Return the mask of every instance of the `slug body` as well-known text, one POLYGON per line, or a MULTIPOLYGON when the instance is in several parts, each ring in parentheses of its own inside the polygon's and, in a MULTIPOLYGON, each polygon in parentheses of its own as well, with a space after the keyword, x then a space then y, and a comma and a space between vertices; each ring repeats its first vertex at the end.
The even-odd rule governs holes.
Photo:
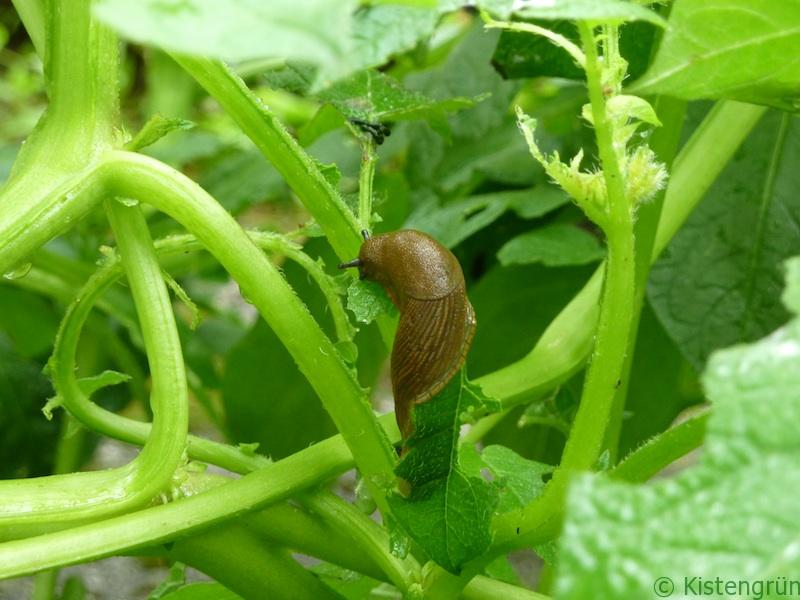
POLYGON ((365 239, 357 259, 341 266, 358 266, 361 277, 380 283, 400 312, 400 319, 391 355, 391 376, 397 423, 405 440, 414 431, 411 416, 413 405, 425 402, 441 391, 462 366, 474 336, 476 321, 474 311, 467 297, 462 269, 454 255, 430 236, 415 230, 402 230, 365 239))

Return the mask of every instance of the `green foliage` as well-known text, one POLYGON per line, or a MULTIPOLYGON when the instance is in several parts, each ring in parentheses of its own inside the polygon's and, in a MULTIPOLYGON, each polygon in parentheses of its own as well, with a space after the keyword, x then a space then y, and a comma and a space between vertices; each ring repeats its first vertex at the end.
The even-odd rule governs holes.
MULTIPOLYGON (((796 577, 797 465, 799 319, 747 347, 800 312, 800 260, 782 262, 797 253, 797 75, 797 0, 475 2, 465 8, 459 0, 231 0, 223 5, 206 0, 17 0, 0 8, 0 176, 11 174, 0 195, 0 579, 38 572, 34 598, 54 597, 55 568, 115 555, 136 553, 179 562, 150 598, 239 598, 281 597, 408 598, 651 598, 657 577, 796 577), (334 266, 358 255, 362 225, 374 234, 405 228, 424 230, 452 251, 461 265, 478 325, 464 368, 438 396, 413 408, 413 434, 401 443, 392 410, 389 361, 397 313, 384 290, 334 266), (98 436, 144 447, 130 463, 107 470, 93 451, 98 436), (708 423, 708 437, 699 463, 676 475, 673 463, 701 444, 708 423), (206 572, 214 582, 187 584, 183 563, 206 572), (690 103, 675 100, 729 98, 768 105, 690 103), (687 408, 705 403, 705 414, 675 426, 687 408), (643 483, 668 466, 658 482, 643 483)), ((89 594, 75 577, 60 596, 81 598, 89 594)))
POLYGON ((651 67, 633 88, 638 94, 666 93, 687 99, 710 98, 729 98, 770 105, 786 110, 797 111, 800 77, 794 57, 800 38, 797 27, 800 22, 800 4, 795 0, 772 2, 765 0, 713 0, 706 2, 684 0, 676 4, 670 15, 670 25, 651 67), (725 28, 717 28, 718 19, 725 17, 725 28))
POLYGON ((800 158, 800 119, 773 111, 765 117, 760 126, 747 140, 653 269, 649 293, 656 312, 668 332, 696 369, 701 370, 712 350, 740 342, 758 339, 785 321, 788 315, 779 298, 783 278, 782 261, 800 252, 796 223, 800 216, 800 203, 794 191, 800 184, 800 178, 794 166, 800 158))
MULTIPOLYGON (((786 552, 795 542, 800 506, 795 495, 784 492, 800 484, 800 473, 797 468, 797 429, 800 424, 800 404, 797 397, 800 350, 800 320, 795 318, 782 328, 756 343, 714 353, 703 376, 703 384, 714 409, 710 418, 704 452, 699 463, 673 479, 642 487, 610 482, 598 476, 580 478, 570 491, 567 520, 562 537, 557 592, 562 598, 619 598, 622 593, 631 598, 651 597, 654 582, 660 577, 668 577, 682 589, 684 577, 698 576, 750 582, 782 576, 791 579, 797 577, 798 567, 792 552, 786 552)), ((788 306, 795 314, 800 307, 794 300, 797 280, 789 279, 788 306)), ((796 273, 796 258, 789 267, 796 273)))

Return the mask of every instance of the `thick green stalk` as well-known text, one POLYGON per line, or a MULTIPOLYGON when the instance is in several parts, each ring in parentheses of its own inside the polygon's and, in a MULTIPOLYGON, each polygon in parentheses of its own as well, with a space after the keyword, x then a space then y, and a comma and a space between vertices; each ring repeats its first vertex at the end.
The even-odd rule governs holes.
POLYGON ((586 74, 599 153, 601 158, 608 197, 608 222, 605 228, 608 252, 595 344, 580 403, 559 465, 545 493, 540 500, 521 511, 500 517, 497 521, 497 541, 502 544, 517 538, 522 539, 551 519, 557 520, 561 513, 564 496, 569 479, 575 472, 589 470, 595 465, 601 453, 606 430, 612 416, 615 395, 631 343, 631 318, 634 310, 635 270, 632 208, 626 196, 618 159, 613 143, 613 132, 606 114, 596 47, 591 27, 583 23, 578 23, 586 57, 586 74))
MULTIPOLYGON (((662 191, 652 200, 637 207, 634 228, 635 250, 635 285, 634 300, 629 337, 629 348, 620 378, 620 383, 615 392, 614 404, 606 433, 604 447, 609 453, 610 464, 615 464, 617 459, 618 443, 622 425, 622 420, 640 319, 646 291, 656 233, 665 195, 662 191)), ((650 147, 669 172, 672 170, 672 164, 676 154, 686 110, 686 101, 665 97, 656 99, 654 107, 662 123, 650 139, 650 147)))
POLYGON ((258 599, 263 598, 293 600, 334 600, 342 598, 323 583, 312 573, 297 563, 286 550, 259 539, 248 529, 238 524, 229 524, 222 528, 216 528, 189 538, 176 541, 168 553, 169 557, 192 566, 202 571, 244 598, 258 599))
POLYGON ((389 579, 405 596, 413 586, 420 592, 420 567, 411 555, 402 560, 390 553, 390 545, 385 529, 362 513, 354 506, 329 493, 317 493, 306 498, 303 503, 328 520, 340 524, 354 542, 366 552, 375 564, 379 566, 389 579))
POLYGON ((174 59, 212 95, 280 173, 323 230, 340 259, 347 260, 357 255, 361 242, 358 223, 339 195, 322 173, 317 164, 299 145, 267 107, 249 90, 242 80, 222 63, 202 58, 175 55, 174 59))
POLYGON ((108 200, 106 204, 106 211, 116 238, 130 289, 135 302, 152 380, 151 406, 153 417, 150 434, 137 459, 141 464, 142 480, 150 497, 167 488, 186 448, 188 425, 188 393, 182 352, 171 301, 153 245, 147 224, 139 206, 127 206, 115 200, 108 200))
POLYGON ((46 19, 47 27, 45 69, 49 107, 21 150, 0 196, 0 273, 5 273, 26 260, 29 254, 50 239, 63 232, 88 211, 92 203, 72 201, 83 188, 87 172, 113 143, 117 113, 117 40, 111 33, 90 19, 90 0, 73 0, 69 2, 50 0, 46 5, 46 19))
MULTIPOLYGON (((140 548, 159 544, 284 500, 334 477, 353 465, 353 459, 342 437, 337 435, 234 481, 194 496, 94 523, 22 540, 17 540, 0 544, 0 579, 25 575, 45 569, 86 562, 140 548)), ((382 420, 390 426, 391 417, 382 420)))
POLYGON ((225 527, 212 529, 189 538, 176 541, 168 553, 168 557, 195 567, 224 585, 228 589, 245 598, 281 598, 303 600, 335 600, 341 597, 323 583, 312 573, 298 564, 285 549, 276 547, 255 537, 251 531, 239 524, 230 524, 225 527))
POLYGON ((122 197, 140 198, 173 217, 195 235, 237 281, 246 297, 254 304, 293 357, 321 400, 348 444, 373 496, 381 509, 386 510, 385 496, 387 487, 393 483, 394 452, 378 423, 362 389, 334 346, 281 275, 229 214, 193 181, 156 160, 141 155, 125 152, 114 152, 104 166, 107 184, 113 192, 122 197))

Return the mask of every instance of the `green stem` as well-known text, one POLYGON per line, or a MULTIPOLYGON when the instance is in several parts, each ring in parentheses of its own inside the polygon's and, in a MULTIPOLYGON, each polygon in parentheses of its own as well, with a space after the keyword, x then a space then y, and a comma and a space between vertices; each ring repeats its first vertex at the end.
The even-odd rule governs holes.
MULTIPOLYGON (((128 283, 135 302, 148 359, 152 382, 151 401, 153 420, 150 435, 137 459, 142 466, 143 493, 154 496, 168 486, 186 448, 188 424, 188 393, 182 352, 170 298, 145 220, 139 206, 126 206, 112 199, 106 202, 106 211, 117 241, 128 283)), ((63 373, 64 380, 75 376, 63 373)), ((66 361, 69 370, 73 361, 66 361)))
MULTIPOLYGON (((0 273, 5 273, 27 259, 28 255, 52 238, 63 232, 84 215, 93 204, 85 194, 79 202, 74 199, 86 184, 86 174, 113 143, 117 112, 117 39, 90 18, 90 0, 49 0, 46 4, 46 28, 45 74, 50 105, 20 151, 0 196, 0 273)), ((23 3, 32 31, 37 31, 39 8, 34 4, 23 3)))
POLYGON ((630 454, 608 473, 609 477, 630 482, 642 483, 648 480, 666 467, 700 446, 704 438, 710 412, 703 412, 669 429, 650 440, 630 454))
POLYGON ((293 357, 312 386, 350 447, 371 492, 381 510, 385 512, 388 508, 385 498, 386 490, 394 480, 395 453, 378 423, 362 389, 334 346, 281 275, 229 214, 193 181, 156 160, 141 155, 125 152, 113 152, 104 167, 107 185, 121 197, 140 198, 173 217, 195 235, 237 281, 244 294, 250 299, 293 357))
POLYGON ((359 219, 361 230, 371 231, 371 224, 373 193, 373 183, 377 159, 377 155, 375 151, 375 143, 370 134, 361 135, 362 155, 361 166, 359 174, 359 219))
POLYGON ((30 38, 38 55, 43 58, 45 53, 45 8, 42 0, 11 0, 30 38))
MULTIPOLYGON (((604 445, 610 454, 610 464, 615 464, 617 459, 618 443, 622 425, 622 420, 640 319, 645 297, 656 233, 662 209, 665 193, 660 191, 654 199, 637 207, 636 220, 634 227, 635 249, 635 290, 633 311, 631 315, 631 325, 629 349, 620 379, 621 383, 615 394, 614 403, 604 445)), ((650 140, 650 146, 660 161, 664 163, 668 171, 672 171, 672 164, 676 154, 686 110, 686 101, 663 97, 654 101, 654 108, 659 115, 663 126, 656 130, 650 140)))
POLYGON ((221 583, 227 588, 245 598, 266 598, 308 600, 327 599, 334 600, 341 597, 295 561, 285 549, 279 548, 256 538, 250 530, 237 524, 230 524, 223 528, 216 528, 189 538, 176 541, 168 554, 169 557, 197 568, 221 583))
POLYGON ((593 468, 602 450, 606 431, 614 409, 615 392, 619 384, 626 356, 631 350, 631 317, 634 307, 635 281, 634 245, 632 212, 626 196, 617 153, 614 148, 612 127, 606 116, 598 58, 592 29, 584 23, 578 23, 587 60, 586 73, 599 152, 602 163, 608 196, 609 218, 606 231, 608 251, 597 332, 591 361, 588 368, 582 396, 560 463, 545 493, 540 499, 521 511, 501 516, 497 521, 497 540, 501 545, 515 539, 522 541, 538 528, 560 520, 568 480, 574 473, 593 468))
POLYGON ((280 173, 320 226, 340 259, 347 260, 357 255, 361 242, 358 223, 337 192, 326 179, 316 163, 286 130, 275 116, 247 87, 241 79, 223 64, 208 59, 175 55, 174 59, 212 95, 280 173))
POLYGON ((354 506, 329 493, 318 493, 304 498, 304 504, 328 520, 340 524, 356 544, 362 548, 381 569, 395 586, 406 596, 412 585, 419 585, 420 577, 420 567, 411 555, 402 560, 393 555, 390 551, 389 539, 386 530, 361 512, 354 506))

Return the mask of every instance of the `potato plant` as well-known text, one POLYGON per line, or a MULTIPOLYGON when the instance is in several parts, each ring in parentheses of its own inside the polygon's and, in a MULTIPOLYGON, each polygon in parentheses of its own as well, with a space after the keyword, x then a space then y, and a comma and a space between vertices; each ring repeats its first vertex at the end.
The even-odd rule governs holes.
POLYGON ((800 0, 549 1, 326 0, 16 0, 2 10, 0 165, 7 176, 0 193, 0 390, 3 478, 0 482, 0 579, 32 576, 36 599, 88 597, 79 575, 58 579, 60 568, 125 555, 155 557, 171 570, 148 598, 547 598, 774 597, 800 595, 797 552, 800 404, 800 261, 800 169, 800 0), (434 397, 414 405, 404 440, 394 421, 387 371, 398 315, 383 289, 335 266, 358 255, 363 236, 402 229, 425 231, 458 257, 479 325, 463 367, 434 397), (130 461, 101 462, 111 440, 137 448, 130 461), (211 581, 187 583, 186 566, 202 571, 211 581))

